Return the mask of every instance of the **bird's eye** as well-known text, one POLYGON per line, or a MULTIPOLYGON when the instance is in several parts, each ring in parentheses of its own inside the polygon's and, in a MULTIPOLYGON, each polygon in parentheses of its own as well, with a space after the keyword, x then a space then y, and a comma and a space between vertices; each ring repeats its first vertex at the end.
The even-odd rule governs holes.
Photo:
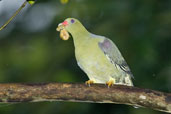
POLYGON ((71 18, 71 23, 74 23, 76 21, 72 19, 71 18))

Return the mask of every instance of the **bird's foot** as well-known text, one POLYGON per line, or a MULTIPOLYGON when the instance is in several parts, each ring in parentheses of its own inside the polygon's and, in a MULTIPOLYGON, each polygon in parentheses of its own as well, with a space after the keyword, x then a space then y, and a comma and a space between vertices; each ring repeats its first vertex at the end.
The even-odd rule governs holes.
POLYGON ((115 80, 116 79, 112 78, 107 82, 106 83, 109 89, 112 85, 116 84, 115 83, 115 80))
POLYGON ((89 80, 84 83, 89 86, 91 86, 89 85, 95 83, 95 81, 91 80, 89 80))

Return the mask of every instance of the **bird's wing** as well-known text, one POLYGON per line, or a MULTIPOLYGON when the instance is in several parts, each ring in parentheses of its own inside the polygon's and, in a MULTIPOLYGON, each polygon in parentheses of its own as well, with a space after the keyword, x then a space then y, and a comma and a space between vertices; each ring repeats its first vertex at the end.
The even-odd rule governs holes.
POLYGON ((109 39, 105 38, 103 41, 98 43, 98 44, 100 48, 104 53, 105 55, 114 66, 121 69, 123 71, 128 74, 133 78, 133 76, 131 72, 129 67, 126 62, 122 56, 120 52, 114 43, 109 39))

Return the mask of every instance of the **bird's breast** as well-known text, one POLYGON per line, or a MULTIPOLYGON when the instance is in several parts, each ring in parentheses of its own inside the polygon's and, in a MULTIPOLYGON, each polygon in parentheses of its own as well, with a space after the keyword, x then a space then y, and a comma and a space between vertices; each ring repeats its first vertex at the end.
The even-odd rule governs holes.
POLYGON ((98 73, 102 72, 106 72, 104 71, 112 69, 110 70, 112 70, 114 66, 112 65, 103 52, 99 47, 98 45, 98 41, 97 43, 88 42, 90 43, 86 43, 81 45, 76 45, 79 47, 75 47, 75 53, 76 59, 79 64, 79 65, 84 71, 88 71, 90 74, 92 71, 92 75, 95 71, 95 73, 100 72, 98 73))

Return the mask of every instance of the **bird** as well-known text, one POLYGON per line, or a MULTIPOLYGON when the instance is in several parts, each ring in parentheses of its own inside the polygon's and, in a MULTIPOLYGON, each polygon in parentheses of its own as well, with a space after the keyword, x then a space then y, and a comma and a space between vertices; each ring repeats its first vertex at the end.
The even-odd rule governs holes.
POLYGON ((82 24, 80 21, 74 18, 68 18, 58 25, 57 30, 57 31, 61 31, 63 32, 61 36, 62 37, 63 35, 64 40, 68 40, 69 38, 68 32, 72 35, 73 40, 75 49, 75 55, 78 66, 86 73, 89 79, 89 80, 85 82, 88 85, 95 83, 98 83, 107 84, 108 88, 115 84, 121 85, 132 86, 133 86, 133 82, 132 81, 133 75, 130 70, 130 69, 122 55, 117 47, 113 41, 108 38, 104 36, 97 35, 89 32, 82 24))

